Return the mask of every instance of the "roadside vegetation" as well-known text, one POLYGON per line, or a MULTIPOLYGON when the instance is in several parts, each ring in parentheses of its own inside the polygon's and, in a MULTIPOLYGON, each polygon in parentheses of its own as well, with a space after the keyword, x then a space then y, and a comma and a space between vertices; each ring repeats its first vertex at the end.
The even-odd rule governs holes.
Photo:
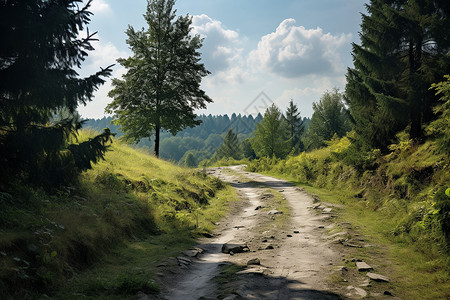
MULTIPOLYGON (((364 234, 371 237, 377 243, 387 247, 389 260, 393 265, 395 280, 404 294, 412 298, 437 299, 448 297, 450 275, 449 242, 449 199, 448 192, 450 177, 448 154, 439 151, 438 141, 431 140, 417 146, 410 140, 401 140, 390 147, 392 152, 384 155, 375 149, 363 162, 371 167, 364 170, 350 163, 358 154, 352 152, 352 144, 349 137, 340 138, 336 138, 328 142, 328 147, 284 159, 270 158, 262 158, 248 163, 248 170, 267 174, 287 179, 305 188, 311 193, 318 194, 324 201, 346 205, 343 218, 362 229, 364 234)), ((400 134, 399 139, 404 138, 405 134, 400 134)))
MULTIPOLYGON (((11 192, 1 194, 0 277, 1 298, 34 298, 40 295, 67 297, 80 296, 115 296, 119 298, 134 297, 138 291, 153 293, 158 291, 158 287, 152 280, 155 274, 156 265, 168 257, 173 256, 193 245, 196 238, 212 231, 215 222, 225 215, 228 202, 236 198, 232 191, 218 180, 207 176, 203 172, 178 167, 116 141, 114 141, 104 160, 87 172, 83 173, 76 184, 63 187, 55 193, 47 193, 43 190, 21 185, 17 185, 11 192)), ((91 132, 82 132, 79 138, 80 142, 93 136, 91 132)))

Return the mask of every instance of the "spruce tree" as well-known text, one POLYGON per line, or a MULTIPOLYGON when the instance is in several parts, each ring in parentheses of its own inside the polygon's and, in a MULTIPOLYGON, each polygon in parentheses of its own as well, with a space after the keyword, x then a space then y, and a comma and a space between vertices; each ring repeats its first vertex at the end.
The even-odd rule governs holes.
POLYGON ((254 133, 255 135, 252 141, 252 146, 255 152, 258 157, 283 158, 291 151, 290 147, 291 142, 289 138, 289 130, 285 119, 278 107, 274 104, 266 109, 264 116, 261 122, 257 124, 257 128, 254 133))
POLYGON ((0 159, 1 181, 5 182, 17 177, 41 184, 51 185, 70 182, 79 171, 90 167, 91 162, 95 162, 102 157, 111 133, 108 131, 82 144, 70 143, 70 138, 75 136, 82 123, 77 116, 76 109, 79 104, 85 104, 91 100, 93 93, 104 81, 104 77, 109 76, 111 72, 110 66, 86 78, 80 78, 76 71, 88 54, 95 34, 88 33, 82 38, 79 33, 87 27, 91 13, 88 11, 91 1, 80 7, 82 1, 40 0, 6 0, 0 2, 0 35, 2 39, 0 46, 0 150, 2 154, 0 159), (65 117, 54 118, 55 114, 65 110, 65 117))
POLYGON ((348 70, 346 92, 348 105, 355 125, 355 129, 361 139, 371 146, 385 149, 393 140, 396 133, 408 127, 411 139, 419 139, 422 135, 422 125, 433 118, 432 109, 438 98, 427 88, 434 82, 441 80, 443 75, 450 71, 450 39, 448 34, 450 27, 448 16, 450 12, 450 6, 447 1, 421 0, 372 0, 367 6, 368 14, 363 14, 361 28, 361 45, 353 44, 354 68, 348 70))
POLYGON ((136 31, 131 25, 126 32, 128 37, 127 41, 134 55, 126 59, 121 58, 117 61, 128 70, 122 79, 112 79, 113 88, 108 95, 114 99, 107 107, 106 112, 114 114, 115 123, 120 125, 127 139, 137 142, 141 139, 155 135, 155 156, 159 156, 160 131, 164 129, 174 134, 185 128, 197 126, 202 122, 196 119, 195 109, 206 108, 206 103, 213 101, 200 88, 201 78, 209 74, 200 60, 200 55, 198 51, 202 45, 202 41, 199 35, 190 35, 192 19, 189 15, 176 18, 173 0, 150 0, 148 4, 145 16, 148 26, 147 30, 136 31))
POLYGON ((300 116, 300 112, 298 111, 298 107, 294 104, 292 99, 291 99, 285 115, 289 130, 289 137, 291 141, 291 148, 297 152, 303 150, 303 144, 301 140, 301 136, 304 131, 304 126, 302 118, 300 116))
POLYGON ((216 151, 215 156, 216 159, 226 158, 241 159, 242 157, 242 150, 241 150, 239 141, 236 133, 233 132, 232 129, 229 129, 222 143, 216 151))

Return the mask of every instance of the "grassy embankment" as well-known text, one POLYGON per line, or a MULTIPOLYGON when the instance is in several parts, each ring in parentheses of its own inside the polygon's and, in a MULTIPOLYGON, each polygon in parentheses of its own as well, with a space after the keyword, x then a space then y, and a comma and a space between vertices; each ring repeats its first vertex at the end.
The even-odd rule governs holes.
MULTIPOLYGON (((137 292, 158 293, 158 287, 152 279, 160 262, 171 256, 175 256, 195 243, 195 238, 213 230, 213 223, 225 215, 228 202, 236 198, 234 192, 219 181, 195 170, 181 168, 115 141, 103 161, 81 175, 78 183, 72 187, 67 187, 51 193, 25 186, 17 185, 0 195, 0 298, 35 298, 41 295, 60 298, 75 298, 80 297, 118 299, 134 298, 137 292)), ((87 138, 86 132, 80 137, 80 141, 87 138)))
POLYGON ((448 242, 445 237, 446 215, 445 207, 450 200, 443 191, 450 186, 450 174, 448 157, 438 152, 433 142, 429 141, 421 145, 416 145, 409 141, 403 141, 391 147, 390 155, 383 155, 375 150, 370 157, 365 158, 370 167, 363 171, 345 163, 350 143, 347 138, 331 141, 329 147, 282 160, 272 159, 260 159, 249 164, 249 170, 287 179, 305 188, 311 193, 318 194, 323 201, 341 204, 345 207, 340 217, 343 222, 350 222, 359 228, 364 236, 369 237, 371 243, 379 245, 383 250, 381 254, 386 261, 381 262, 392 279, 396 294, 405 299, 448 299, 450 295, 450 264, 448 242))

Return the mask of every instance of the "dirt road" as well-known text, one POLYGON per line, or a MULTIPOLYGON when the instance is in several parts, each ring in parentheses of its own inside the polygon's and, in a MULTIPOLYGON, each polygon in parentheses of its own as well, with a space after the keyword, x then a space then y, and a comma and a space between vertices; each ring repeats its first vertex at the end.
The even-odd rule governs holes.
POLYGON ((342 266, 345 255, 336 241, 343 234, 332 220, 335 207, 319 204, 304 191, 284 181, 258 174, 245 172, 242 166, 210 169, 209 174, 229 183, 236 189, 242 200, 233 207, 229 216, 219 224, 215 237, 204 239, 195 251, 177 259, 184 270, 173 283, 167 284, 163 295, 164 299, 321 299, 363 298, 368 294, 361 288, 351 286, 344 290, 333 283, 333 278, 340 278, 346 268, 342 266))

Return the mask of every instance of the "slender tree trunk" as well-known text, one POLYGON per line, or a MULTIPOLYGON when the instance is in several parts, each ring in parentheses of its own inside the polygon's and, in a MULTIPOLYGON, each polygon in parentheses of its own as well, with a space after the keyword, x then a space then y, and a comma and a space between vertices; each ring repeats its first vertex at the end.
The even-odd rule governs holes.
POLYGON ((411 123, 410 128, 410 138, 415 139, 420 139, 422 136, 422 106, 421 104, 424 94, 422 90, 422 86, 418 84, 416 79, 418 70, 420 66, 422 57, 421 40, 415 42, 410 40, 409 58, 410 70, 410 77, 409 81, 410 85, 410 95, 409 99, 410 105, 410 119, 411 123))
POLYGON ((159 157, 159 153, 160 137, 160 124, 157 124, 155 128, 155 155, 158 159, 159 157))

